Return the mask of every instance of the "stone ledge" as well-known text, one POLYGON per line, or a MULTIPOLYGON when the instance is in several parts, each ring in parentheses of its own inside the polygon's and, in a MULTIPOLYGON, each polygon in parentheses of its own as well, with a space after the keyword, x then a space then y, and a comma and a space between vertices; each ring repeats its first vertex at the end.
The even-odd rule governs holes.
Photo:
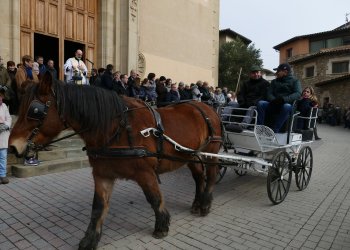
POLYGON ((81 156, 79 157, 75 157, 63 159, 46 161, 42 161, 38 166, 25 166, 22 164, 12 165, 11 168, 12 176, 20 178, 30 177, 35 176, 66 171, 76 169, 82 168, 90 166, 87 156, 81 156))

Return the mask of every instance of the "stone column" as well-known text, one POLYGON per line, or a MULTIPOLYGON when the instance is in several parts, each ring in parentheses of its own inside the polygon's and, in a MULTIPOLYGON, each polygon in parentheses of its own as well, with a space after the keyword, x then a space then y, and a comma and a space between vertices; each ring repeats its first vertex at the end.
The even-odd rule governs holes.
POLYGON ((115 70, 119 70, 123 73, 129 74, 130 70, 137 68, 138 50, 138 0, 115 0, 113 1, 100 1, 99 33, 98 44, 98 50, 97 54, 98 60, 98 64, 104 67, 110 63, 115 66, 115 70))
POLYGON ((21 58, 20 57, 20 0, 3 0, 1 2, 0 15, 2 19, 2 24, 0 27, 0 45, 1 43, 0 51, 0 55, 3 59, 6 68, 6 62, 10 60, 15 61, 15 63, 19 63, 21 58))

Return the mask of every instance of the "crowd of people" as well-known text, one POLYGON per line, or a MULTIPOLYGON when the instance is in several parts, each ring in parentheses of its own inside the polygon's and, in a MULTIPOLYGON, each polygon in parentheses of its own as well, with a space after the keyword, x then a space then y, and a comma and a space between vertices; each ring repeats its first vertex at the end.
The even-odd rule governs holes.
MULTIPOLYGON (((93 69, 90 76, 88 76, 88 71, 83 59, 83 54, 82 50, 78 49, 73 56, 66 61, 64 65, 64 82, 68 84, 89 85, 106 89, 115 92, 120 95, 125 95, 131 97, 138 98, 158 107, 183 100, 190 100, 194 99, 200 101, 219 103, 223 105, 231 100, 235 100, 235 93, 224 88, 223 90, 209 86, 208 82, 197 81, 199 82, 185 85, 183 82, 173 83, 171 79, 164 76, 157 77, 155 73, 149 73, 147 78, 141 79, 135 70, 131 70, 129 75, 114 69, 113 64, 108 64, 105 68, 93 69)), ((6 177, 7 144, 11 123, 11 115, 17 115, 19 106, 29 82, 37 84, 46 72, 51 73, 53 79, 58 79, 58 74, 55 68, 54 61, 50 59, 44 65, 45 57, 36 55, 35 60, 31 55, 26 55, 21 58, 21 63, 17 64, 13 61, 8 61, 5 66, 2 58, 0 57, 0 131, 1 142, 7 143, 0 143, 0 184, 5 184, 9 181, 6 177)), ((24 159, 24 165, 31 166, 36 166, 40 163, 36 152, 29 151, 24 159)), ((43 150, 51 150, 48 146, 43 150)))

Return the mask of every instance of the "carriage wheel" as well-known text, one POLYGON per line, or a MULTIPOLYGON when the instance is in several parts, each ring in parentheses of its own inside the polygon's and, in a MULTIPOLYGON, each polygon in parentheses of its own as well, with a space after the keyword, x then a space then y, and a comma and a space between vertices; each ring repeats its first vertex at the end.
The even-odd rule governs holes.
POLYGON ((227 170, 227 167, 222 165, 219 165, 218 168, 216 180, 216 184, 217 184, 221 181, 225 174, 227 170))
POLYGON ((234 170, 237 175, 242 176, 246 175, 247 173, 247 171, 246 170, 236 169, 234 170))
POLYGON ((295 170, 295 174, 296 184, 299 189, 300 190, 304 190, 308 185, 311 177, 313 165, 313 156, 311 148, 308 146, 304 147, 303 147, 298 155, 296 168, 295 170))
POLYGON ((281 151, 275 155, 272 161, 272 165, 269 169, 267 179, 267 190, 269 199, 271 200, 273 204, 279 204, 284 200, 288 193, 291 184, 292 174, 291 163, 291 159, 288 153, 284 151, 281 151))

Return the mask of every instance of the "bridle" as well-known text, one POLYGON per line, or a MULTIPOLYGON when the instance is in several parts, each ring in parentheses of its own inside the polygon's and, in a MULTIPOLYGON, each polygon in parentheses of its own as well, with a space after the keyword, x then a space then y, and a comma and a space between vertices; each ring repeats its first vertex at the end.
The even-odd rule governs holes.
POLYGON ((30 104, 27 111, 27 119, 38 121, 36 126, 31 132, 27 140, 27 146, 26 153, 27 153, 31 150, 36 150, 38 149, 34 142, 33 141, 34 137, 37 135, 47 115, 48 110, 51 104, 51 101, 46 101, 48 102, 44 103, 38 100, 33 100, 30 104))
MULTIPOLYGON (((83 132, 87 130, 86 129, 76 132, 67 135, 62 137, 55 140, 53 140, 45 144, 37 145, 33 142, 34 137, 38 134, 41 127, 47 115, 49 109, 51 105, 51 101, 49 100, 44 103, 40 100, 34 99, 30 104, 27 111, 27 119, 38 121, 36 126, 31 132, 27 140, 27 143, 26 154, 31 151, 38 151, 53 143, 66 139, 83 132)), ((67 121, 63 121, 66 130, 69 126, 70 127, 66 122, 67 121)))

